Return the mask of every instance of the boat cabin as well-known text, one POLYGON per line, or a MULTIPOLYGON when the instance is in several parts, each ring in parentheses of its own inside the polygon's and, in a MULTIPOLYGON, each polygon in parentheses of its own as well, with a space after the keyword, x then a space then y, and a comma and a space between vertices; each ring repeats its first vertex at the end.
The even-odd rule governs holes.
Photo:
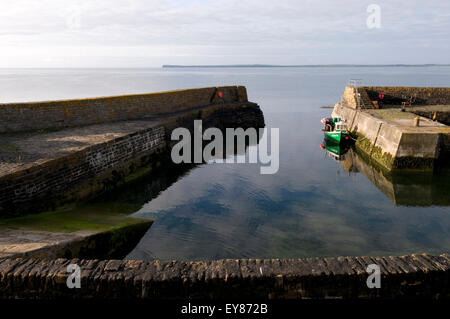
POLYGON ((347 124, 341 121, 336 123, 335 124, 335 131, 346 132, 347 130, 347 124))

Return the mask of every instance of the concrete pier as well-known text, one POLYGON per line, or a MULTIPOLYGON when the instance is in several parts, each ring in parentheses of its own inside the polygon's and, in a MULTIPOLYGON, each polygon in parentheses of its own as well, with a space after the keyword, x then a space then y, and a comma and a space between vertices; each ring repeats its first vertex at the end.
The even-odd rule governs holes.
POLYGON ((450 127, 444 124, 425 117, 420 117, 420 127, 414 127, 414 120, 418 115, 412 112, 416 106, 420 106, 420 113, 425 108, 435 106, 427 103, 440 103, 440 107, 444 109, 443 113, 450 112, 450 89, 444 88, 404 88, 374 87, 346 87, 341 102, 335 105, 332 116, 342 118, 347 124, 350 131, 357 137, 356 146, 365 152, 387 170, 398 169, 433 169, 438 161, 447 161, 450 150, 450 127), (378 92, 386 92, 383 102, 378 104, 382 107, 378 110, 373 102, 378 96, 378 92), (403 103, 407 103, 410 111, 402 112, 401 105, 388 103, 403 103), (413 103, 411 97, 416 97, 413 103))

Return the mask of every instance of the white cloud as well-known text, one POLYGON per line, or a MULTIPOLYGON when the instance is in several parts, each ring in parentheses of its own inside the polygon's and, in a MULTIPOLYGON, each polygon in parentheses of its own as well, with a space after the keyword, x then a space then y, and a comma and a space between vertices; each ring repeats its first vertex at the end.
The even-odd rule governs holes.
POLYGON ((144 66, 171 63, 353 63, 352 59, 363 60, 354 63, 387 63, 373 49, 383 54, 391 51, 393 60, 413 63, 423 55, 423 51, 411 52, 418 44, 429 49, 429 60, 443 64, 449 52, 450 4, 446 0, 412 1, 388 0, 378 1, 382 9, 382 29, 370 30, 366 27, 367 7, 372 1, 348 0, 341 1, 285 0, 203 0, 183 1, 155 0, 151 1, 135 0, 60 1, 56 0, 0 0, 0 59, 0 66, 36 65, 65 66, 90 65, 101 60, 99 66, 109 66, 133 64, 133 57, 149 57, 149 62, 144 66))

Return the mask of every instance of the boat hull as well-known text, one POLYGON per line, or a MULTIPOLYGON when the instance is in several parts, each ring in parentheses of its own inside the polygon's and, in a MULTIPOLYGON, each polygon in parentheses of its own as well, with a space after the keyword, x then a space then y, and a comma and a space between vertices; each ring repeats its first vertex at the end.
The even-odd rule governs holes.
POLYGON ((344 134, 341 132, 325 132, 325 138, 330 141, 335 143, 340 144, 344 139, 344 134))

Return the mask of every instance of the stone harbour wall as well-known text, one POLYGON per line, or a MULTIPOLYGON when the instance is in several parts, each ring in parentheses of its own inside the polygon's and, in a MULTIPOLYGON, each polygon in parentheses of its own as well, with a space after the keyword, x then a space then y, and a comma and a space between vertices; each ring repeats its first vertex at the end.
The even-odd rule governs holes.
POLYGON ((255 259, 200 261, 166 261, 55 259, 51 260, 33 259, 0 259, 0 298, 6 299, 11 298, 50 299, 57 298, 89 298, 110 299, 115 298, 138 299, 148 299, 205 298, 209 299, 232 298, 300 298, 415 298, 446 299, 450 298, 450 255, 444 254, 439 256, 415 255, 396 257, 350 257, 287 259, 255 259), (77 264, 81 269, 81 288, 69 289, 66 284, 69 274, 66 267, 70 264, 77 264), (369 289, 366 282, 368 277, 367 266, 372 264, 378 265, 381 271, 380 288, 369 289))
POLYGON ((93 98, 39 102, 21 103, 12 103, 0 104, 0 133, 49 129, 78 126, 144 118, 165 114, 189 110, 194 108, 218 103, 247 102, 247 95, 246 88, 242 86, 224 86, 172 91, 155 93, 129 95, 93 98))
POLYGON ((357 102, 355 96, 355 90, 353 87, 347 86, 346 85, 342 99, 342 104, 350 108, 356 109, 357 107, 357 102))
POLYGON ((108 186, 107 183, 114 183, 114 179, 119 177, 121 171, 129 169, 135 161, 140 161, 143 156, 160 151, 165 148, 165 127, 156 127, 141 131, 112 140, 108 142, 94 145, 77 152, 4 176, 0 177, 0 216, 9 217, 28 213, 32 213, 51 208, 55 204, 54 200, 61 204, 84 197, 108 186))
POLYGON ((364 151, 387 169, 393 168, 394 161, 402 136, 402 132, 394 127, 387 125, 381 121, 378 120, 369 114, 341 105, 343 104, 336 104, 332 113, 332 117, 340 117, 348 123, 348 129, 357 137, 356 146, 357 146, 364 151))
POLYGON ((348 123, 349 130, 357 137, 356 146, 367 154, 388 170, 405 168, 432 169, 436 161, 441 158, 446 154, 447 147, 445 143, 448 135, 444 132, 440 133, 434 133, 408 132, 375 117, 365 112, 346 107, 339 103, 336 104, 332 113, 332 117, 340 117, 348 123))
MULTIPOLYGON (((361 102, 359 110, 354 87, 346 86, 340 103, 336 103, 331 116, 342 118, 347 124, 350 131, 357 137, 356 146, 367 154, 388 170, 405 168, 416 169, 434 169, 437 163, 443 163, 449 156, 449 132, 448 127, 444 127, 424 129, 419 129, 389 120, 385 120, 371 114, 364 109, 373 108, 371 100, 378 100, 378 92, 384 92, 383 105, 395 104, 399 105, 409 97, 416 97, 415 104, 425 106, 416 110, 425 110, 424 113, 431 113, 427 109, 428 105, 436 105, 433 109, 444 109, 445 104, 450 104, 450 88, 392 87, 358 87, 361 102)), ((444 119, 448 112, 442 111, 439 119, 444 119)), ((416 113, 414 105, 410 110, 416 113)), ((430 118, 431 114, 423 114, 430 118)))
POLYGON ((450 88, 426 87, 406 87, 368 86, 361 88, 365 89, 367 93, 372 100, 378 100, 379 92, 384 92, 385 94, 383 101, 384 104, 391 104, 400 105, 402 101, 407 101, 411 97, 415 98, 414 104, 419 105, 450 105, 450 88))
MULTIPOLYGON (((398 87, 376 86, 359 86, 358 91, 360 95, 360 104, 362 108, 373 108, 373 105, 371 101, 379 101, 379 93, 384 92, 383 104, 388 105, 400 105, 404 102, 409 102, 410 97, 414 98, 413 105, 421 106, 432 105, 450 105, 450 88, 424 87, 398 87)), ((355 95, 355 87, 346 86, 342 98, 342 104, 350 108, 357 109, 357 101, 355 95)), ((447 112, 441 112, 440 117, 446 120, 448 115, 447 112)))
MULTIPOLYGON (((173 142, 170 138, 173 129, 179 127, 185 127, 193 131, 193 123, 195 119, 203 119, 204 129, 212 126, 220 128, 233 127, 264 127, 264 118, 262 112, 257 104, 247 102, 243 103, 216 104, 164 118, 149 128, 138 130, 106 142, 101 142, 72 153, 7 174, 0 177, 0 217, 10 217, 50 210, 58 206, 75 201, 83 200, 94 196, 121 183, 136 169, 142 167, 150 167, 158 161, 171 160, 167 155, 173 142)), ((120 126, 122 122, 113 124, 120 126)))
MULTIPOLYGON (((358 102, 355 95, 356 91, 354 87, 346 86, 344 92, 342 99, 342 104, 349 108, 356 109, 358 108, 358 102)), ((363 87, 358 87, 358 91, 360 98, 359 106, 364 109, 373 109, 374 107, 366 91, 363 87)))

